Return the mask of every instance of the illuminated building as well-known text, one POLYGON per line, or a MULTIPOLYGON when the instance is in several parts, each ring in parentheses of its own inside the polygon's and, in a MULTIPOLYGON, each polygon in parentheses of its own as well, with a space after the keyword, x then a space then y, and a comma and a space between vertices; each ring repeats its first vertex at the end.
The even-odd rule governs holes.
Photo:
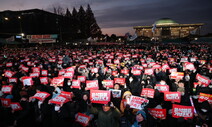
POLYGON ((176 22, 171 19, 167 18, 163 18, 158 20, 152 25, 150 26, 134 26, 133 28, 135 29, 138 36, 147 37, 151 38, 149 39, 159 40, 166 39, 170 39, 183 38, 189 36, 190 34, 195 35, 200 35, 200 31, 202 26, 204 25, 203 23, 189 24, 180 24, 176 22))

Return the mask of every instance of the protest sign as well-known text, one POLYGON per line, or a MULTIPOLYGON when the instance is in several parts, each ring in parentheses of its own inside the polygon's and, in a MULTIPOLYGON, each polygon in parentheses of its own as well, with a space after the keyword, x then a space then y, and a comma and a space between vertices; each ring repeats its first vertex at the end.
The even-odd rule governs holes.
POLYGON ((185 106, 181 105, 173 104, 172 111, 172 117, 177 118, 183 117, 184 119, 188 119, 188 118, 192 119, 194 114, 194 107, 192 106, 185 106))
POLYGON ((180 103, 181 99, 181 93, 179 92, 170 92, 166 91, 165 93, 164 91, 164 100, 167 101, 171 101, 175 102, 180 103))
POLYGON ((99 89, 98 80, 87 80, 86 82, 86 86, 87 90, 90 90, 99 89))
POLYGON ((33 96, 31 97, 37 99, 39 99, 37 100, 44 101, 48 96, 49 98, 50 94, 46 92, 38 92, 33 96))
POLYGON ((150 113, 153 117, 161 119, 166 119, 166 109, 160 109, 152 108, 148 108, 149 113, 150 113))
POLYGON ((154 96, 155 90, 153 89, 147 88, 143 88, 141 93, 141 97, 142 96, 150 98, 154 98, 154 96))
POLYGON ((77 113, 76 117, 75 121, 76 119, 76 122, 78 122, 84 127, 86 127, 88 124, 90 120, 90 117, 86 115, 81 113, 77 113))
POLYGON ((79 90, 80 86, 80 80, 77 80, 73 79, 72 82, 72 88, 78 88, 79 90))
POLYGON ((91 90, 90 93, 90 99, 92 103, 107 104, 109 101, 110 103, 110 91, 102 90, 91 90))

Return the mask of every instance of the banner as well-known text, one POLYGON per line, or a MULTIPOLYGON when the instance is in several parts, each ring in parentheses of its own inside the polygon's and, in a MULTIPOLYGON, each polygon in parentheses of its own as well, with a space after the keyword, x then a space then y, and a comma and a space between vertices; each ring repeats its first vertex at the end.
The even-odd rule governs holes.
POLYGON ((121 98, 121 90, 111 90, 113 98, 121 98))
POLYGON ((78 122, 84 127, 86 127, 88 124, 90 120, 90 117, 86 115, 81 113, 77 113, 76 117, 75 121, 76 119, 76 122, 78 122))
POLYGON ((60 96, 62 96, 68 99, 69 100, 71 100, 73 95, 73 93, 71 92, 61 91, 60 96))
POLYGON ((58 76, 63 76, 65 74, 65 70, 63 70, 65 69, 61 70, 58 72, 58 76))
POLYGON ((24 76, 26 77, 22 77, 23 86, 32 86, 33 84, 33 82, 32 77, 30 77, 24 76))
POLYGON ((87 90, 90 90, 99 89, 98 80, 87 80, 86 82, 86 86, 87 90))
POLYGON ((86 81, 86 76, 77 76, 77 80, 80 80, 80 82, 85 83, 86 81))
POLYGON ((164 100, 167 101, 171 101, 179 103, 181 102, 181 93, 179 92, 164 92, 164 100))
POLYGON ((74 71, 70 71, 66 72, 63 76, 64 78, 68 78, 72 79, 74 75, 74 71))
POLYGON ((133 69, 131 72, 132 74, 137 76, 141 75, 141 70, 133 69))
POLYGON ((119 59, 115 59, 117 60, 114 60, 114 64, 119 64, 120 63, 119 59))
POLYGON ((155 90, 153 89, 147 88, 143 88, 141 93, 141 97, 142 96, 150 98, 154 98, 154 96, 155 90))
POLYGON ((7 64, 6 62, 6 67, 12 67, 13 65, 13 63, 12 62, 8 62, 7 64))
POLYGON ((172 113, 172 117, 177 118, 183 117, 184 119, 191 118, 192 119, 194 114, 194 110, 193 106, 185 106, 174 104, 173 103, 172 113))
POLYGON ((114 81, 112 80, 103 80, 102 83, 105 87, 112 88, 114 87, 114 81))
POLYGON ((110 91, 102 90, 91 90, 90 93, 90 99, 92 103, 107 104, 108 104, 108 101, 109 103, 111 99, 110 94, 111 96, 110 91))
POLYGON ((66 68, 66 71, 73 71, 74 72, 75 71, 75 67, 73 66, 71 67, 66 68))
POLYGON ((32 70, 33 73, 38 73, 36 72, 40 73, 40 68, 38 67, 33 67, 32 70))
POLYGON ((118 74, 118 71, 112 71, 112 75, 115 76, 118 74))
POLYGON ((12 92, 12 90, 13 86, 11 85, 3 85, 1 89, 2 92, 7 94, 11 94, 12 92))
POLYGON ((174 72, 177 72, 177 68, 173 68, 169 69, 170 74, 171 73, 174 72))
POLYGON ((77 89, 81 88, 80 84, 80 80, 77 80, 73 79, 72 82, 72 88, 79 88, 77 89))
POLYGON ((79 68, 86 68, 86 65, 80 65, 79 68))
POLYGON ((89 61, 89 59, 85 59, 84 58, 83 63, 88 63, 89 61))
POLYGON ((62 96, 61 97, 60 95, 56 97, 50 100, 49 99, 49 103, 58 104, 59 105, 63 105, 63 104, 68 102, 68 99, 66 97, 62 96))
POLYGON ((125 85, 126 81, 126 79, 124 78, 114 78, 114 83, 117 83, 121 85, 125 85))
POLYGON ((48 71, 46 70, 42 70, 41 72, 41 76, 47 76, 48 75, 48 71))
POLYGON ((91 71, 93 73, 98 73, 98 68, 92 68, 91 71))
POLYGON ((24 66, 22 66, 22 70, 26 72, 30 71, 29 70, 29 68, 24 66))
POLYGON ((37 73, 30 73, 30 77, 35 78, 35 77, 39 77, 40 74, 36 72, 37 73))
POLYGON ((170 76, 171 79, 183 79, 184 75, 184 72, 172 72, 170 76))
POLYGON ((138 109, 141 110, 142 109, 141 105, 144 103, 148 103, 150 101, 146 99, 141 97, 135 96, 131 96, 130 101, 130 108, 138 109))
POLYGON ((129 74, 129 70, 125 69, 122 69, 121 72, 122 74, 127 75, 129 74))
POLYGON ((40 77, 40 83, 44 85, 48 84, 48 77, 40 77))
POLYGON ((11 71, 7 70, 6 72, 5 70, 4 76, 8 78, 11 78, 12 77, 14 73, 11 71))
POLYGON ((167 85, 156 84, 155 88, 160 92, 164 92, 169 91, 169 86, 167 85))
POLYGON ((212 94, 210 94, 200 93, 198 98, 198 102, 201 103, 205 101, 208 101, 211 105, 212 103, 212 94))
POLYGON ((18 79, 16 78, 9 78, 9 83, 13 83, 11 82, 17 83, 18 81, 18 79))
POLYGON ((155 71, 151 68, 149 69, 145 69, 144 74, 148 75, 152 75, 154 72, 155 71))
POLYGON ((162 70, 170 69, 169 65, 168 64, 164 64, 162 67, 162 70))
POLYGON ((51 80, 51 85, 52 85, 55 86, 53 85, 59 86, 63 86, 64 81, 64 77, 56 77, 51 80))
POLYGON ((187 69, 190 70, 195 70, 194 64, 189 62, 186 62, 184 66, 184 69, 187 70, 187 69))
POLYGON ((155 66, 154 64, 152 68, 155 69, 160 69, 161 67, 161 65, 157 64, 155 64, 155 66))
POLYGON ((211 82, 212 81, 203 76, 199 74, 197 74, 196 77, 196 79, 205 85, 206 88, 211 82))
POLYGON ((31 97, 37 99, 39 99, 37 100, 44 101, 48 96, 49 98, 50 94, 46 92, 38 92, 33 96, 31 97))
POLYGON ((12 102, 10 103, 10 107, 11 107, 13 111, 17 111, 22 110, 22 108, 19 102, 12 102))
POLYGON ((161 119, 166 119, 166 109, 160 109, 152 108, 148 108, 149 113, 150 113, 153 117, 161 119))
POLYGON ((1 100, 2 106, 5 107, 10 107, 11 99, 0 98, 1 100))

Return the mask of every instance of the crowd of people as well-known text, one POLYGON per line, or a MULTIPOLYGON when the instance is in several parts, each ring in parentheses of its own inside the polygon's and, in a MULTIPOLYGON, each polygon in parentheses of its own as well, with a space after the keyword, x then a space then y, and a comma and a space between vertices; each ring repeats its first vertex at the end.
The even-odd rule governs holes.
POLYGON ((172 44, 145 44, 137 46, 86 46, 82 47, 60 46, 45 46, 18 48, 2 48, 0 52, 0 96, 1 100, 0 107, 0 127, 79 127, 83 126, 94 127, 212 127, 212 85, 211 81, 212 77, 212 45, 207 45, 189 44, 185 45, 181 44, 176 45, 172 44), (98 95, 101 101, 102 92, 110 92, 110 95, 104 96, 104 103, 93 99, 93 88, 101 93, 98 95), (139 101, 140 99, 145 101, 139 101), (138 106, 133 105, 138 104, 138 106))

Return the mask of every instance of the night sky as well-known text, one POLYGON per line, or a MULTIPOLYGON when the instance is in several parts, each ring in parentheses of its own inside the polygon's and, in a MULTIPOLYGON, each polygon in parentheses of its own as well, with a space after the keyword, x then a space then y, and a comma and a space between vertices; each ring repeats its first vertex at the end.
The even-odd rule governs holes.
POLYGON ((90 4, 98 23, 102 30, 104 34, 108 34, 110 35, 113 33, 119 35, 123 35, 128 32, 134 35, 135 30, 133 30, 133 26, 146 25, 152 25, 157 20, 161 18, 170 18, 174 20, 179 23, 185 24, 190 23, 205 23, 202 29, 201 34, 212 33, 212 0, 0 0, 0 11, 8 10, 12 10, 16 11, 19 10, 32 9, 37 8, 49 11, 53 11, 53 6, 60 6, 65 8, 69 8, 72 12, 72 8, 75 7, 78 9, 81 4, 84 8, 89 4, 90 4))

